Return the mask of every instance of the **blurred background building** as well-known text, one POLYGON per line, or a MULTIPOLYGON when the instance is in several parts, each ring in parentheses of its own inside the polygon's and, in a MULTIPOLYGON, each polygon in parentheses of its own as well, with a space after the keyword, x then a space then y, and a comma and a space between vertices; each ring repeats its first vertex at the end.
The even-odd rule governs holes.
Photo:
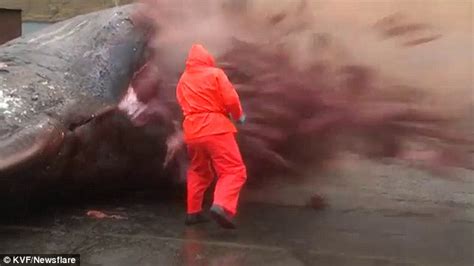
POLYGON ((17 9, 12 9, 0 8, 0 44, 4 43, 12 39, 19 37, 22 33, 21 14, 21 10, 17 9))

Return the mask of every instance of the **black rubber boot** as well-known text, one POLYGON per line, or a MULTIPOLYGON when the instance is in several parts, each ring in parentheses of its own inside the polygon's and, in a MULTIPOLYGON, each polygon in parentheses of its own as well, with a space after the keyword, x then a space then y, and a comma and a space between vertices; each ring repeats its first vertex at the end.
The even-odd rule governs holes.
POLYGON ((213 205, 210 209, 211 217, 222 227, 226 229, 235 229, 236 227, 234 220, 231 214, 226 211, 223 207, 217 205, 213 205))
POLYGON ((185 224, 188 225, 192 225, 204 223, 208 222, 210 220, 201 212, 193 214, 187 214, 185 221, 185 224))

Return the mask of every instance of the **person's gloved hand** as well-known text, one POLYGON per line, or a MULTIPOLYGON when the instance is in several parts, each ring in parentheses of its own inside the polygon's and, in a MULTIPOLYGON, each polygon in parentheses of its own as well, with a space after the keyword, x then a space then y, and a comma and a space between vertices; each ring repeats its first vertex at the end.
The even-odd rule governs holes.
POLYGON ((238 123, 240 124, 244 124, 246 120, 246 115, 244 114, 239 118, 238 123))
POLYGON ((230 113, 229 112, 228 116, 230 120, 234 123, 244 124, 246 120, 246 116, 245 114, 241 114, 243 115, 236 121, 230 113))

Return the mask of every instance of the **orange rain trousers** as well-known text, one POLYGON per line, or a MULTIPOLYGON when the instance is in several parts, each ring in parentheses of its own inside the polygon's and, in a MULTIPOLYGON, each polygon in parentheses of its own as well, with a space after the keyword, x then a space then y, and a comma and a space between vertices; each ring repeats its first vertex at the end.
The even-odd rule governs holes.
POLYGON ((188 142, 188 152, 191 162, 188 170, 187 183, 187 210, 188 214, 196 213, 201 211, 204 194, 214 179, 213 167, 217 176, 217 181, 214 193, 214 199, 213 204, 221 206, 232 215, 236 214, 240 191, 246 180, 246 169, 233 133, 220 134, 202 137, 188 142))

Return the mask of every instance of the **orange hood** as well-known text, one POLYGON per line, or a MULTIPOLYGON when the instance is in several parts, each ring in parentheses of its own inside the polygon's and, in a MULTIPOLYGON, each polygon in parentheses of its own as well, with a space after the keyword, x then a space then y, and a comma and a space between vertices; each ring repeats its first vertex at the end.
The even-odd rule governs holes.
POLYGON ((215 65, 215 61, 213 57, 202 45, 198 44, 194 44, 190 49, 186 63, 186 67, 188 68, 205 66, 206 67, 214 67, 215 65))

